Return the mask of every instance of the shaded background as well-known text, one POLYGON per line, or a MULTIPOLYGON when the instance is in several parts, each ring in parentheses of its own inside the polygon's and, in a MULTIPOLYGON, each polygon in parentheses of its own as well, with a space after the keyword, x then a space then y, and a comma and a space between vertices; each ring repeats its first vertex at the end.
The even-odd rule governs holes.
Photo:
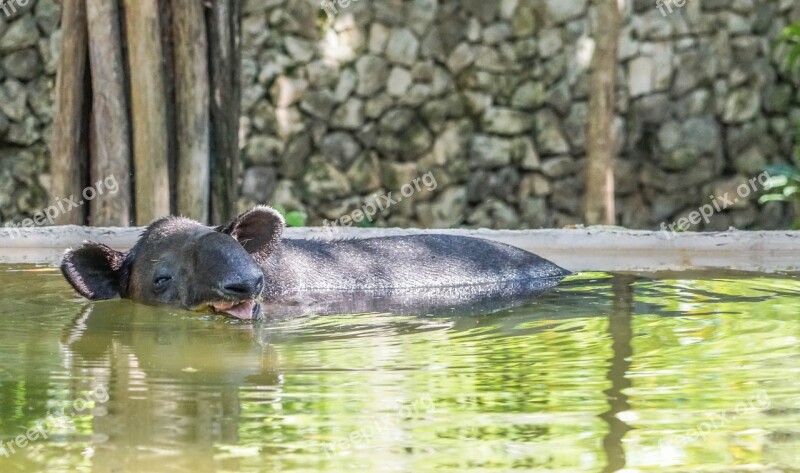
MULTIPOLYGON (((341 217, 375 195, 394 190, 429 171, 439 183, 436 191, 419 193, 383 214, 375 224, 391 226, 533 228, 581 223, 579 207, 584 186, 589 69, 594 45, 595 7, 585 0, 354 1, 331 17, 314 1, 251 0, 243 3, 242 44, 242 89, 240 209, 265 202, 308 213, 310 225, 341 217)), ((616 115, 617 147, 615 166, 618 223, 632 228, 655 228, 685 215, 760 173, 767 164, 792 162, 800 111, 799 79, 781 65, 781 51, 773 45, 785 26, 800 19, 800 4, 789 0, 691 1, 662 14, 652 1, 626 1, 620 38, 616 115)), ((49 205, 49 148, 59 36, 59 4, 53 0, 32 0, 9 19, 0 11, 0 218, 15 222, 49 205)), ((694 229, 787 228, 793 219, 791 206, 778 202, 761 206, 754 195, 694 229)))

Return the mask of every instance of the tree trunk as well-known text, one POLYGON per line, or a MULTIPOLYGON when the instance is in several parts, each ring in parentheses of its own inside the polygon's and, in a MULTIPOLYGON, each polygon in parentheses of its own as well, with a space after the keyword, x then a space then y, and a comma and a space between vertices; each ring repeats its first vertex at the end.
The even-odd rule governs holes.
POLYGON ((597 0, 598 19, 596 37, 596 47, 590 84, 590 99, 588 115, 586 188, 583 205, 585 224, 590 225, 602 224, 615 225, 614 178, 614 152, 615 148, 613 123, 614 115, 618 40, 620 32, 621 17, 617 0, 597 0))
POLYGON ((136 220, 137 225, 146 225, 156 219, 170 214, 169 132, 167 114, 167 97, 158 0, 125 0, 125 11, 129 52, 129 62, 133 135, 133 149, 135 174, 136 220))
POLYGON ((241 54, 240 31, 240 0, 217 0, 212 2, 208 13, 209 61, 211 72, 211 121, 212 125, 211 146, 211 223, 221 224, 233 217, 238 193, 237 181, 240 169, 238 140, 240 105, 240 66, 241 54))
POLYGON ((202 3, 196 0, 172 0, 173 13, 180 12, 173 16, 177 153, 176 178, 176 205, 178 214, 204 222, 208 221, 210 196, 210 114, 208 48, 208 40, 202 3))
POLYGON ((125 83, 125 76, 118 0, 86 1, 87 8, 90 58, 93 87, 90 182, 99 195, 91 201, 90 224, 98 226, 128 226, 131 222, 131 188, 130 183, 131 167, 130 130, 125 83), (105 180, 116 183, 118 190, 112 194, 105 180))
MULTIPOLYGON (((59 201, 74 196, 76 203, 82 199, 81 193, 86 183, 86 176, 88 156, 89 108, 89 90, 87 21, 85 0, 64 0, 62 4, 62 32, 63 36, 60 57, 70 59, 59 61, 56 91, 56 111, 54 119, 54 129, 51 164, 52 185, 51 196, 59 201)), ((55 224, 84 224, 84 206, 70 209, 65 204, 64 209, 55 219, 55 224)))

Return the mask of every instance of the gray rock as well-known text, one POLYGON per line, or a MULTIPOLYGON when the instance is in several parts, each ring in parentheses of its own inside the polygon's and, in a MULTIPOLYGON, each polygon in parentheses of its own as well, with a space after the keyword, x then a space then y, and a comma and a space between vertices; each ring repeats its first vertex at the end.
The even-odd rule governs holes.
POLYGON ((375 191, 381 186, 381 163, 376 153, 363 153, 353 164, 348 170, 346 175, 355 193, 367 193, 375 191))
POLYGON ((28 94, 24 86, 16 80, 12 79, 8 79, 0 88, 0 110, 10 119, 15 122, 21 122, 28 112, 26 106, 28 94))
POLYGON ((466 189, 461 186, 446 188, 440 194, 432 203, 425 202, 417 205, 417 213, 418 219, 421 225, 426 228, 450 228, 459 225, 463 222, 467 206, 466 195, 466 189))
POLYGON ((583 189, 582 182, 575 178, 568 178, 556 181, 553 186, 553 190, 549 199, 552 206, 555 210, 560 211, 572 216, 578 215, 580 211, 580 200, 574 197, 581 194, 583 189))
POLYGON ((9 143, 21 146, 30 146, 39 141, 42 137, 37 120, 34 116, 28 115, 23 119, 21 123, 11 123, 4 139, 9 143))
POLYGON ((39 38, 38 29, 32 14, 25 14, 9 24, 5 33, 0 40, 0 54, 7 54, 15 51, 34 46, 38 43, 39 38))
POLYGON ((250 168, 245 171, 242 183, 242 195, 255 201, 255 202, 263 204, 268 202, 274 193, 277 182, 277 175, 275 169, 271 167, 266 167, 259 166, 250 168))
POLYGON ((472 142, 470 152, 470 158, 473 166, 489 169, 506 166, 511 163, 514 150, 512 141, 502 138, 486 135, 475 135, 472 142))
POLYGON ((481 121, 485 131, 496 134, 508 136, 520 134, 529 131, 533 128, 533 118, 532 114, 527 113, 505 108, 490 108, 484 114, 481 121))
POLYGON ((743 87, 730 92, 725 102, 725 106, 722 119, 726 123, 740 123, 752 119, 760 109, 761 103, 761 99, 759 91, 753 87, 743 87))
POLYGON ((3 58, 2 65, 9 76, 23 80, 30 80, 35 78, 41 73, 42 67, 42 62, 36 48, 27 48, 12 53, 3 58))
POLYGON ((310 160, 307 170, 302 179, 302 187, 305 197, 312 202, 328 202, 348 196, 352 191, 350 184, 345 174, 344 174, 335 167, 320 156, 313 156, 310 160))
POLYGON ((390 33, 390 29, 380 23, 373 23, 370 27, 368 48, 371 54, 382 54, 384 51, 388 42, 390 33))
POLYGON ((544 101, 546 96, 544 86, 540 81, 528 81, 519 86, 514 92, 511 101, 511 105, 515 108, 523 110, 534 110, 540 107, 544 101))
POLYGON ((366 103, 365 108, 365 113, 368 118, 373 119, 379 119, 393 104, 392 99, 387 95, 381 94, 369 99, 366 103))
POLYGON ((522 200, 520 204, 521 218, 521 224, 522 228, 539 228, 548 227, 553 225, 552 217, 548 209, 545 199, 541 198, 527 198, 522 200))
POLYGON ((258 165, 278 164, 282 155, 284 150, 284 145, 283 141, 273 136, 258 135, 251 136, 244 153, 247 162, 258 165))
POLYGON ((541 165, 541 161, 531 138, 527 137, 518 137, 514 139, 512 161, 524 170, 535 170, 539 169, 541 165))
POLYGON ((495 45, 503 42, 509 39, 514 35, 511 27, 508 23, 502 22, 504 23, 496 23, 485 28, 482 33, 482 38, 484 43, 490 45, 495 45))
POLYGON ((331 118, 331 125, 334 127, 349 130, 355 130, 364 125, 365 116, 364 111, 364 103, 361 99, 355 98, 349 98, 344 104, 340 105, 331 118))
POLYGON ((347 169, 358 156, 361 152, 362 148, 356 139, 350 133, 342 132, 334 132, 324 137, 320 145, 320 149, 328 161, 334 164, 340 169, 347 169))
POLYGON ((389 189, 398 190, 403 186, 412 182, 415 178, 419 177, 420 173, 417 163, 385 163, 382 167, 382 181, 384 186, 389 189))
POLYGON ((10 123, 8 119, 5 114, 1 111, 0 112, 0 139, 4 136, 8 129, 10 125, 10 123))
POLYGON ((386 56, 388 60, 396 64, 408 66, 413 66, 418 57, 419 49, 420 45, 419 41, 410 30, 403 28, 394 30, 391 35, 386 48, 386 56))
POLYGON ((305 169, 306 161, 312 151, 312 141, 309 134, 304 133, 296 136, 288 143, 284 152, 281 158, 281 172, 284 176, 292 178, 299 178, 305 169))
POLYGON ((586 144, 586 137, 588 122, 588 104, 584 102, 574 102, 568 114, 564 120, 563 125, 565 134, 573 150, 577 151, 583 149, 586 144))
POLYGON ((467 218, 467 223, 472 226, 478 227, 498 229, 515 229, 519 227, 519 217, 513 207, 501 201, 495 200, 484 203, 477 207, 467 218))
POLYGON ((568 156, 559 156, 546 159, 542 162, 541 171, 545 176, 556 179, 562 178, 576 172, 577 164, 574 159, 568 156))
POLYGON ((539 54, 544 58, 548 58, 553 56, 561 50, 563 46, 563 43, 561 37, 561 30, 555 28, 551 28, 541 32, 539 42, 538 41, 539 54))
POLYGON ((733 156, 734 164, 735 169, 740 173, 746 176, 754 177, 763 172, 767 164, 767 160, 758 146, 752 146, 743 152, 733 156))
POLYGON ((50 35, 59 28, 61 13, 61 8, 59 4, 56 0, 37 0, 35 7, 35 15, 36 21, 40 28, 45 34, 50 35))
POLYGON ((576 0, 572 1, 554 0, 546 0, 547 14, 550 21, 559 24, 580 16, 587 10, 587 0, 576 0))
POLYGON ((287 51, 294 60, 301 63, 308 63, 314 56, 315 51, 313 45, 309 42, 302 39, 291 36, 285 38, 284 43, 287 51))
POLYGON ((325 120, 329 119, 334 108, 337 102, 336 97, 327 89, 304 94, 301 104, 300 102, 300 109, 309 114, 315 117, 325 120))
POLYGON ((378 56, 367 55, 360 58, 356 64, 356 68, 359 78, 357 90, 358 95, 365 97, 372 96, 384 88, 389 74, 389 67, 386 61, 378 56))
POLYGON ((537 23, 536 16, 533 10, 533 5, 520 5, 515 14, 511 20, 512 28, 516 37, 524 37, 529 36, 535 33, 537 29, 537 23))
POLYGON ((448 58, 447 63, 449 69, 452 73, 457 75, 463 70, 473 64, 476 58, 474 47, 468 43, 461 43, 450 55, 448 58))
POLYGON ((290 106, 299 101, 303 96, 308 87, 308 83, 305 79, 292 78, 285 76, 280 76, 273 85, 270 92, 273 104, 277 107, 285 108, 290 106))
POLYGON ((534 119, 535 123, 537 148, 540 152, 546 155, 551 155, 564 154, 569 151, 569 147, 561 130, 561 124, 556 114, 549 110, 545 109, 537 113, 534 119))
POLYGON ((522 201, 529 197, 543 197, 549 195, 552 191, 552 187, 550 181, 542 175, 537 173, 532 173, 524 176, 521 180, 518 195, 522 201))
POLYGON ((29 106, 43 123, 51 123, 54 112, 54 84, 55 80, 46 76, 42 76, 28 84, 29 91, 28 102, 29 106))
POLYGON ((462 159, 466 156, 469 150, 472 128, 469 122, 452 122, 447 124, 443 131, 438 136, 434 144, 431 158, 433 164, 440 166, 462 159))
POLYGON ((334 92, 334 97, 337 102, 344 102, 356 89, 358 82, 358 77, 354 70, 348 68, 343 70, 340 76, 334 92))
MULTIPOLYGON (((341 73, 338 67, 327 60, 318 60, 308 63, 305 68, 308 74, 308 81, 311 86, 317 88, 327 87, 337 82, 340 78, 341 73)), ((260 81, 267 82, 273 77, 284 73, 284 68, 277 69, 277 73, 270 72, 269 75, 261 74, 260 81)), ((266 69, 271 67, 276 59, 268 58, 267 63, 264 67, 266 69)))
POLYGON ((387 93, 393 97, 402 97, 407 93, 413 82, 412 76, 410 71, 404 68, 398 67, 394 67, 389 76, 387 84, 387 93))
POLYGON ((785 114, 789 110, 793 93, 792 86, 788 84, 774 84, 767 87, 764 92, 764 108, 767 112, 785 114))

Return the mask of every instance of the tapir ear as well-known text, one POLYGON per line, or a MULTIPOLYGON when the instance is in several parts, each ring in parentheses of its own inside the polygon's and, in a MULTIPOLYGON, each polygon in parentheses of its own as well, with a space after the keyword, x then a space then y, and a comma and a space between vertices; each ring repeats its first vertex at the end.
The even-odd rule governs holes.
POLYGON ((92 242, 84 242, 83 246, 74 250, 68 250, 62 259, 61 270, 64 276, 78 293, 90 300, 101 300, 112 299, 120 296, 121 288, 120 280, 121 270, 125 260, 125 253, 116 251, 103 244, 92 242))
POLYGON ((264 260, 270 255, 279 242, 285 227, 285 221, 282 215, 273 208, 265 206, 257 206, 233 219, 227 226, 221 227, 220 231, 230 235, 242 244, 246 251, 259 260, 264 260))

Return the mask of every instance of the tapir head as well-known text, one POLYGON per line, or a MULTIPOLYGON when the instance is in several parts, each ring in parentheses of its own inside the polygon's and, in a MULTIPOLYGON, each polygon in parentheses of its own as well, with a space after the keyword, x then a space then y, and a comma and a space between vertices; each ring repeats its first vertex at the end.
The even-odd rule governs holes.
POLYGON ((259 298, 264 288, 264 276, 259 264, 266 260, 279 243, 285 224, 281 214, 268 207, 257 207, 233 219, 228 225, 212 228, 186 218, 169 217, 156 221, 148 227, 136 244, 129 252, 119 252, 99 243, 87 242, 80 248, 67 251, 61 265, 62 273, 78 293, 91 300, 102 300, 120 297, 152 305, 166 305, 195 310, 211 309, 241 319, 252 319, 260 314, 259 298))

